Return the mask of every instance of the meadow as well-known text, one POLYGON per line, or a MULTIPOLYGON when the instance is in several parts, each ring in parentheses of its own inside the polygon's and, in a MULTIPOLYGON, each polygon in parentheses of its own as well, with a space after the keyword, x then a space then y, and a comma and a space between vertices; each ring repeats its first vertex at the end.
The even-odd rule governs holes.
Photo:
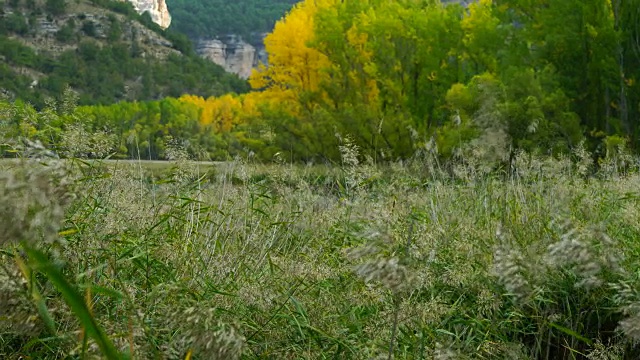
POLYGON ((37 146, 24 152, 21 160, 0 163, 0 359, 608 359, 637 359, 640 355, 640 177, 637 159, 629 157, 604 160, 596 171, 588 154, 549 158, 518 153, 509 172, 486 167, 469 159, 441 166, 436 157, 424 156, 382 165, 361 160, 355 145, 342 147, 342 165, 332 166, 252 163, 242 159, 208 166, 181 160, 151 171, 141 162, 110 164, 77 160, 58 160, 37 146))

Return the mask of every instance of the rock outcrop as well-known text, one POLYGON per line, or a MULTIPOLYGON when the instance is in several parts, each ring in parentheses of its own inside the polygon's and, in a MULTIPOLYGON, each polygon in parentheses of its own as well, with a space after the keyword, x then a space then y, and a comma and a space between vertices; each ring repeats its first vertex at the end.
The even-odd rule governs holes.
MULTIPOLYGON (((244 41, 241 37, 234 35, 228 35, 221 38, 211 39, 198 39, 195 41, 197 54, 221 66, 228 72, 237 74, 241 78, 246 79, 250 76, 252 71, 258 64, 267 62, 267 55, 263 45, 263 41, 265 34, 255 35, 250 44, 244 41)), ((139 13, 149 12, 153 21, 163 28, 168 28, 171 22, 171 17, 166 4, 166 0, 121 0, 124 1, 129 1, 139 13)))
POLYGON ((110 16, 114 16, 119 20, 120 28, 120 35, 118 39, 131 44, 135 43, 141 57, 150 57, 160 59, 165 59, 172 54, 179 54, 170 41, 136 21, 132 21, 119 14, 106 14, 102 11, 85 11, 81 14, 65 14, 53 19, 43 14, 35 19, 33 28, 30 36, 19 38, 23 43, 37 49, 46 49, 48 53, 56 56, 65 51, 78 48, 78 42, 71 41, 67 42, 55 41, 56 35, 63 27, 81 20, 83 24, 90 24, 93 32, 90 36, 80 27, 74 25, 70 37, 81 38, 90 37, 100 42, 107 41, 113 18, 110 16))
POLYGON ((171 16, 167 7, 165 0, 122 0, 125 1, 129 1, 139 13, 149 12, 151 17, 154 22, 164 29, 168 28, 171 23, 171 16))
POLYGON ((260 62, 266 63, 267 59, 266 52, 262 43, 262 34, 257 41, 252 44, 247 43, 237 36, 233 35, 229 35, 221 39, 199 39, 196 43, 196 50, 199 55, 221 66, 228 72, 234 73, 246 80, 251 74, 253 68, 257 66, 260 62))

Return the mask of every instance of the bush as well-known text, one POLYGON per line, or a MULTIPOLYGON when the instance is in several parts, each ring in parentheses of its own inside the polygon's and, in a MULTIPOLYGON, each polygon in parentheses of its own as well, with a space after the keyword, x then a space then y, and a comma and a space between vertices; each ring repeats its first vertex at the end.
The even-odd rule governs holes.
POLYGON ((56 32, 56 40, 57 40, 64 43, 68 43, 74 40, 75 34, 73 23, 69 21, 62 26, 59 31, 56 32))
POLYGON ((28 33, 29 27, 26 19, 20 12, 16 12, 6 17, 6 20, 2 20, 5 22, 4 26, 8 32, 15 33, 20 35, 24 35, 28 33))
POLYGON ((45 7, 46 12, 54 16, 58 16, 63 15, 66 11, 66 0, 46 0, 45 7))
POLYGON ((85 35, 92 37, 96 37, 97 33, 96 32, 96 28, 94 22, 90 20, 86 20, 84 21, 83 21, 81 29, 85 35))

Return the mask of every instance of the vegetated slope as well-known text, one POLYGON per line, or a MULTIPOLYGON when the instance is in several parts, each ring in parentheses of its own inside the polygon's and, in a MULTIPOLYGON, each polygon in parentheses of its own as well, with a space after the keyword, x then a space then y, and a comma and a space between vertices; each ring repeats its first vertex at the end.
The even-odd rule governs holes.
POLYGON ((130 4, 108 0, 83 0, 68 2, 61 0, 11 0, 0 5, 0 91, 10 98, 20 98, 31 102, 37 107, 43 106, 46 98, 59 95, 65 87, 69 86, 80 93, 79 104, 108 104, 123 100, 146 100, 179 95, 186 93, 209 96, 232 92, 244 92, 247 88, 246 83, 233 75, 225 73, 222 68, 196 56, 192 50, 190 42, 184 35, 162 29, 151 21, 149 15, 139 16, 130 4))
POLYGON ((172 23, 171 28, 186 34, 192 38, 210 38, 225 34, 237 34, 247 38, 252 33, 262 33, 271 31, 276 21, 282 17, 299 0, 238 0, 234 1, 220 0, 168 0, 167 4, 172 15, 172 23))

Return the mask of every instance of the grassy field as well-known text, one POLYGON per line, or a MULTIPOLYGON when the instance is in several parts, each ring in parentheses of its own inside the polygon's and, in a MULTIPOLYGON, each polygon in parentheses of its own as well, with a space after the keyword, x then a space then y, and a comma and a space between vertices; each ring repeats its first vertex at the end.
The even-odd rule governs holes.
POLYGON ((604 164, 596 175, 588 175, 588 162, 532 158, 519 155, 512 176, 490 172, 466 162, 443 169, 429 159, 377 166, 348 161, 338 168, 247 164, 240 161, 208 166, 180 161, 156 170, 153 164, 136 163, 125 166, 74 161, 4 162, 0 164, 0 359, 121 359, 636 359, 640 357, 640 177, 635 168, 604 164))
MULTIPOLYGON (((75 162, 80 162, 88 166, 107 168, 111 171, 115 169, 122 169, 142 171, 145 175, 149 175, 159 177, 163 176, 166 172, 178 165, 179 161, 153 160, 78 160, 75 162)), ((200 161, 189 161, 189 166, 201 169, 205 171, 209 170, 215 167, 225 166, 226 162, 200 161)), ((21 164, 22 159, 14 158, 0 158, 0 168, 10 168, 21 164)))

